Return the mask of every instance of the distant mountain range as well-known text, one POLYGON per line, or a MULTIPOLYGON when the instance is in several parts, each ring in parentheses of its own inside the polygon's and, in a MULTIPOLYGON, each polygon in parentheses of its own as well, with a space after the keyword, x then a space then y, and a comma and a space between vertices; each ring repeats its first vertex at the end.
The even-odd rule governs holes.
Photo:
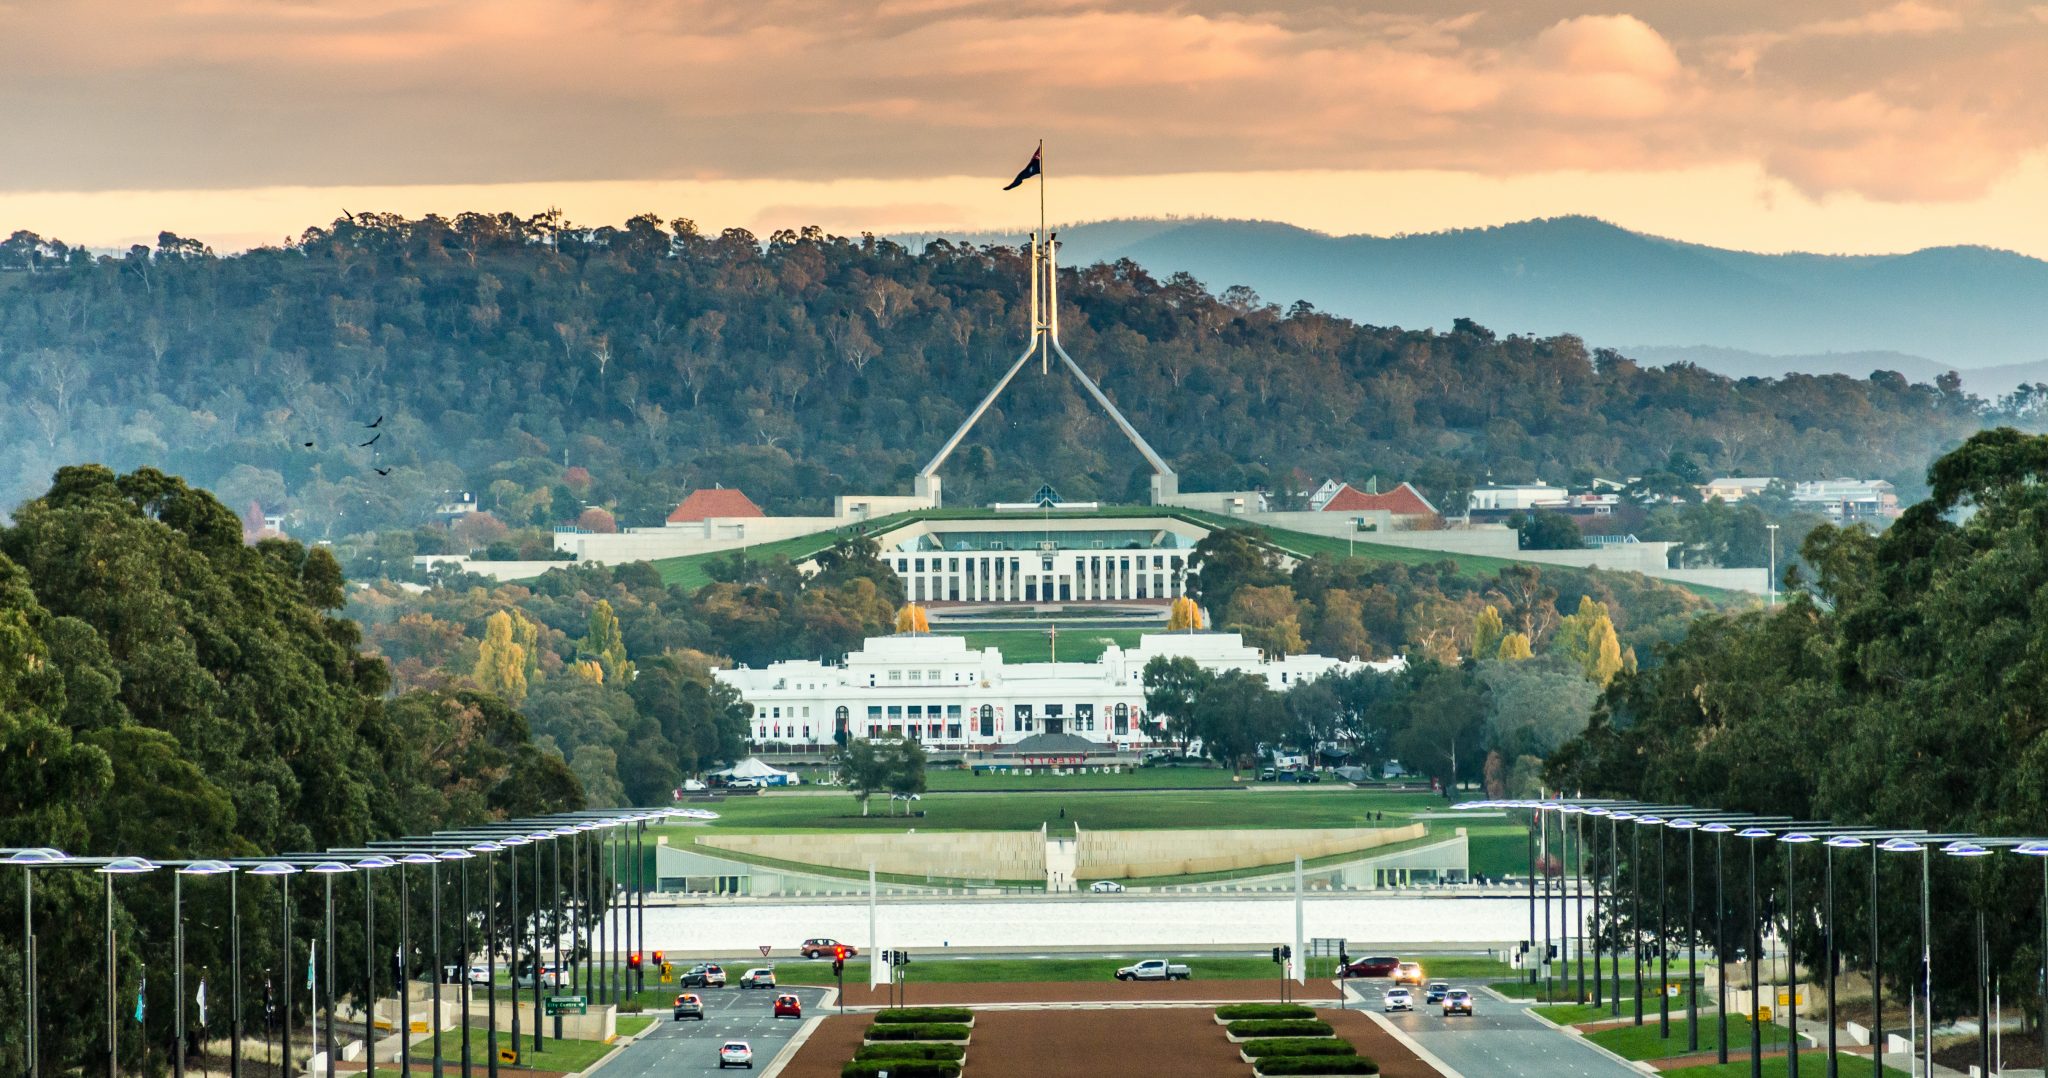
MULTIPOLYGON (((1864 376, 1883 368, 1922 382, 1953 368, 1977 394, 1999 394, 2022 382, 2048 381, 2048 261, 1984 247, 1944 247, 1886 256, 1768 255, 1727 250, 1636 233, 1593 218, 1561 217, 1488 228, 1402 236, 1333 236, 1275 222, 1206 219, 1109 221, 1062 228, 1062 262, 1070 266, 1129 257, 1160 278, 1183 269, 1217 291, 1239 283, 1284 306, 1298 300, 1371 324, 1443 329, 1466 316, 1500 333, 1569 334, 1655 364, 1684 360, 1733 377, 1801 372, 1864 376)), ((966 236, 973 242, 1017 242, 1014 234, 966 236)))

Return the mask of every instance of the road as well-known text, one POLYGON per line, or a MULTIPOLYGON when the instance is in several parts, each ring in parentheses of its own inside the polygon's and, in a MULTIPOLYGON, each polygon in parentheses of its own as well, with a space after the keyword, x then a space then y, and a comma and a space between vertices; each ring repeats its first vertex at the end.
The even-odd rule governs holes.
MULTIPOLYGON (((764 1069, 802 1025, 798 1020, 772 1017, 772 1002, 778 991, 727 989, 695 990, 705 1002, 706 1017, 701 1021, 672 1021, 664 1010, 653 1028, 604 1067, 605 1078, 687 1078, 718 1073, 716 1049, 728 1039, 746 1040, 753 1048, 756 1071, 764 1069)), ((803 1001, 806 1017, 814 1016, 825 992, 814 988, 784 988, 780 992, 795 992, 803 1001)))
MULTIPOLYGON (((1438 1005, 1421 1005, 1422 992, 1416 991, 1417 1010, 1386 1015, 1393 1024, 1465 1078, 1642 1078, 1641 1072, 1598 1051, 1569 1034, 1553 1029, 1525 1013, 1522 1005, 1500 1001, 1478 990, 1475 1015, 1444 1018, 1438 1005)), ((1363 989, 1366 1006, 1380 1007, 1378 989, 1363 989)))

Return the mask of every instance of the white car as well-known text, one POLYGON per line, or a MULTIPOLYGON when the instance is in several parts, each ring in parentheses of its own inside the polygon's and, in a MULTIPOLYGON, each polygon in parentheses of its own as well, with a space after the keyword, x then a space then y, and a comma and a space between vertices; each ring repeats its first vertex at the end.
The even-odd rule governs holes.
POLYGON ((740 989, 761 988, 771 988, 776 987, 775 973, 773 967, 751 968, 744 972, 738 982, 740 989))
POLYGON ((488 968, 483 965, 473 965, 468 967, 467 978, 470 984, 476 986, 489 986, 491 982, 490 974, 488 968))
POLYGON ((1122 893, 1126 888, 1115 880, 1097 880, 1089 886, 1089 891, 1093 893, 1122 893))
POLYGON ((718 1051, 718 1067, 722 1070, 729 1066, 739 1066, 752 1069, 752 1051, 749 1042, 736 1040, 723 1043, 718 1051))
POLYGON ((1387 990, 1383 997, 1383 1010, 1387 1012, 1413 1010, 1413 997, 1409 989, 1403 988, 1395 988, 1387 990))

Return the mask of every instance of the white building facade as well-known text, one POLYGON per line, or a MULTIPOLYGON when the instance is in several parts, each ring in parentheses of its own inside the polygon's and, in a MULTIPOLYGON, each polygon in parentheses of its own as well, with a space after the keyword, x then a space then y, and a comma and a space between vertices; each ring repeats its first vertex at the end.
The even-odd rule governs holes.
POLYGON ((763 669, 716 670, 715 675, 755 707, 750 733, 755 744, 797 749, 832 744, 839 731, 851 738, 899 733, 940 751, 995 750, 1040 733, 1071 734, 1122 751, 1150 748, 1154 741, 1143 729, 1143 668, 1153 657, 1187 656, 1211 671, 1243 670, 1261 675, 1275 691, 1331 673, 1363 669, 1391 671, 1405 667, 1403 658, 1373 663, 1303 654, 1270 661, 1232 632, 1161 633, 1143 635, 1138 646, 1127 651, 1113 644, 1095 662, 1005 663, 998 649, 969 649, 962 637, 917 633, 870 638, 839 665, 806 660, 776 662, 763 669))

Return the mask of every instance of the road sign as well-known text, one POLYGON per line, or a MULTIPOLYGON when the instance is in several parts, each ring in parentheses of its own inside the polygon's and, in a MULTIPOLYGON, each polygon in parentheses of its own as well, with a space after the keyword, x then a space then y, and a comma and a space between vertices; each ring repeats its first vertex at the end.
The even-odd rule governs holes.
POLYGON ((498 1051, 498 1058, 500 1063, 518 1063, 518 1054, 516 1050, 508 1048, 500 1048, 498 1051))
POLYGON ((545 1012, 549 1017, 572 1013, 579 1015, 587 1014, 587 997, 580 995, 573 996, 550 996, 545 999, 545 1012))
POLYGON ((760 945, 759 950, 762 957, 768 957, 772 949, 771 945, 760 945))

